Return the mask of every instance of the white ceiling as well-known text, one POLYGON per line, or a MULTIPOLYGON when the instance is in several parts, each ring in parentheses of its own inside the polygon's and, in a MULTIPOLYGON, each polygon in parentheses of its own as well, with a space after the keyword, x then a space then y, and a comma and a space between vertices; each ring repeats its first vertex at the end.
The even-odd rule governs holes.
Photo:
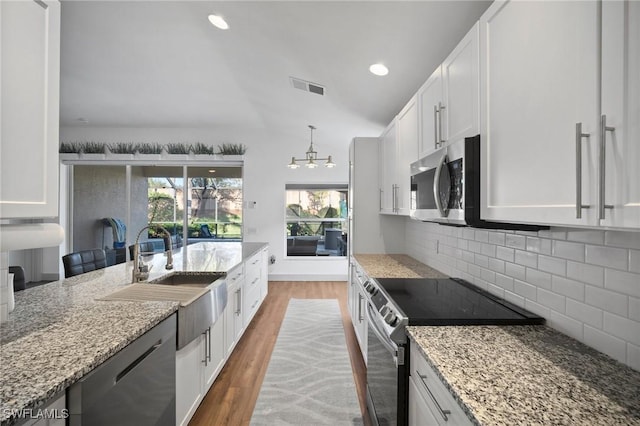
POLYGON ((308 134, 307 124, 314 124, 325 141, 347 142, 354 136, 377 136, 463 36, 488 6, 488 1, 279 1, 176 1, 62 1, 61 78, 61 125, 69 127, 145 127, 211 128, 228 135, 275 133, 308 134), (322 96, 293 89, 289 80, 290 75, 325 86, 326 94, 322 96), (211 12, 223 15, 232 28, 224 31, 215 28, 206 19, 211 12), (384 62, 391 71, 385 78, 369 74, 368 66, 375 62, 384 62))

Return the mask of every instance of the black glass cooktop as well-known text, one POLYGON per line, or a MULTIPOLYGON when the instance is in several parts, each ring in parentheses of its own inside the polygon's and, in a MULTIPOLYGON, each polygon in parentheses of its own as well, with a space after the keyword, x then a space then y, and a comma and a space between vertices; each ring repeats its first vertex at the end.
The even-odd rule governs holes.
POLYGON ((438 279, 416 278, 397 279, 393 278, 376 278, 376 280, 397 306, 408 317, 408 325, 509 325, 544 324, 544 318, 538 316, 493 295, 463 280, 455 278, 438 279))

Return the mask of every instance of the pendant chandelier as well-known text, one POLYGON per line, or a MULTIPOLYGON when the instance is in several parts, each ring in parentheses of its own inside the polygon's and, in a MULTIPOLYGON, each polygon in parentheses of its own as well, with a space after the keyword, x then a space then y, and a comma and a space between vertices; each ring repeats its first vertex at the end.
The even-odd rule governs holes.
POLYGON ((309 127, 311 134, 310 138, 311 142, 304 159, 297 159, 294 157, 292 157, 291 162, 287 166, 292 169, 296 169, 300 167, 299 162, 305 162, 305 167, 310 168, 314 168, 318 167, 317 161, 325 161, 327 162, 323 165, 328 168, 332 168, 337 165, 332 161, 332 156, 330 155, 326 158, 318 158, 317 153, 314 149, 313 144, 313 132, 316 128, 310 124, 309 127))

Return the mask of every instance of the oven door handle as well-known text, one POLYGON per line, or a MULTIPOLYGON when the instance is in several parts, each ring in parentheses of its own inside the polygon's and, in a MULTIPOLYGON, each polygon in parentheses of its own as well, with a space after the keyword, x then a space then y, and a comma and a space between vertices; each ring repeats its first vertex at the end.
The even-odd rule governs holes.
POLYGON ((367 303, 368 318, 369 318, 368 324, 373 332, 377 338, 390 353, 393 357, 396 366, 405 364, 403 359, 398 360, 398 348, 396 344, 386 336, 384 332, 380 330, 376 319, 378 314, 372 310, 371 304, 367 303))

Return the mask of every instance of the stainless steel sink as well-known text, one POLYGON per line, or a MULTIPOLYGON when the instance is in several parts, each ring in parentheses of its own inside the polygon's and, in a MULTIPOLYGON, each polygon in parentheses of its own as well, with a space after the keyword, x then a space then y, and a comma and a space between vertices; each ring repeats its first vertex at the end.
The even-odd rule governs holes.
POLYGON ((185 274, 175 273, 168 276, 155 280, 151 283, 135 283, 97 300, 128 301, 134 300, 141 301, 176 301, 180 303, 178 311, 177 344, 178 351, 206 331, 222 315, 227 303, 227 284, 223 278, 226 274, 215 273, 197 274, 189 273, 185 274))

